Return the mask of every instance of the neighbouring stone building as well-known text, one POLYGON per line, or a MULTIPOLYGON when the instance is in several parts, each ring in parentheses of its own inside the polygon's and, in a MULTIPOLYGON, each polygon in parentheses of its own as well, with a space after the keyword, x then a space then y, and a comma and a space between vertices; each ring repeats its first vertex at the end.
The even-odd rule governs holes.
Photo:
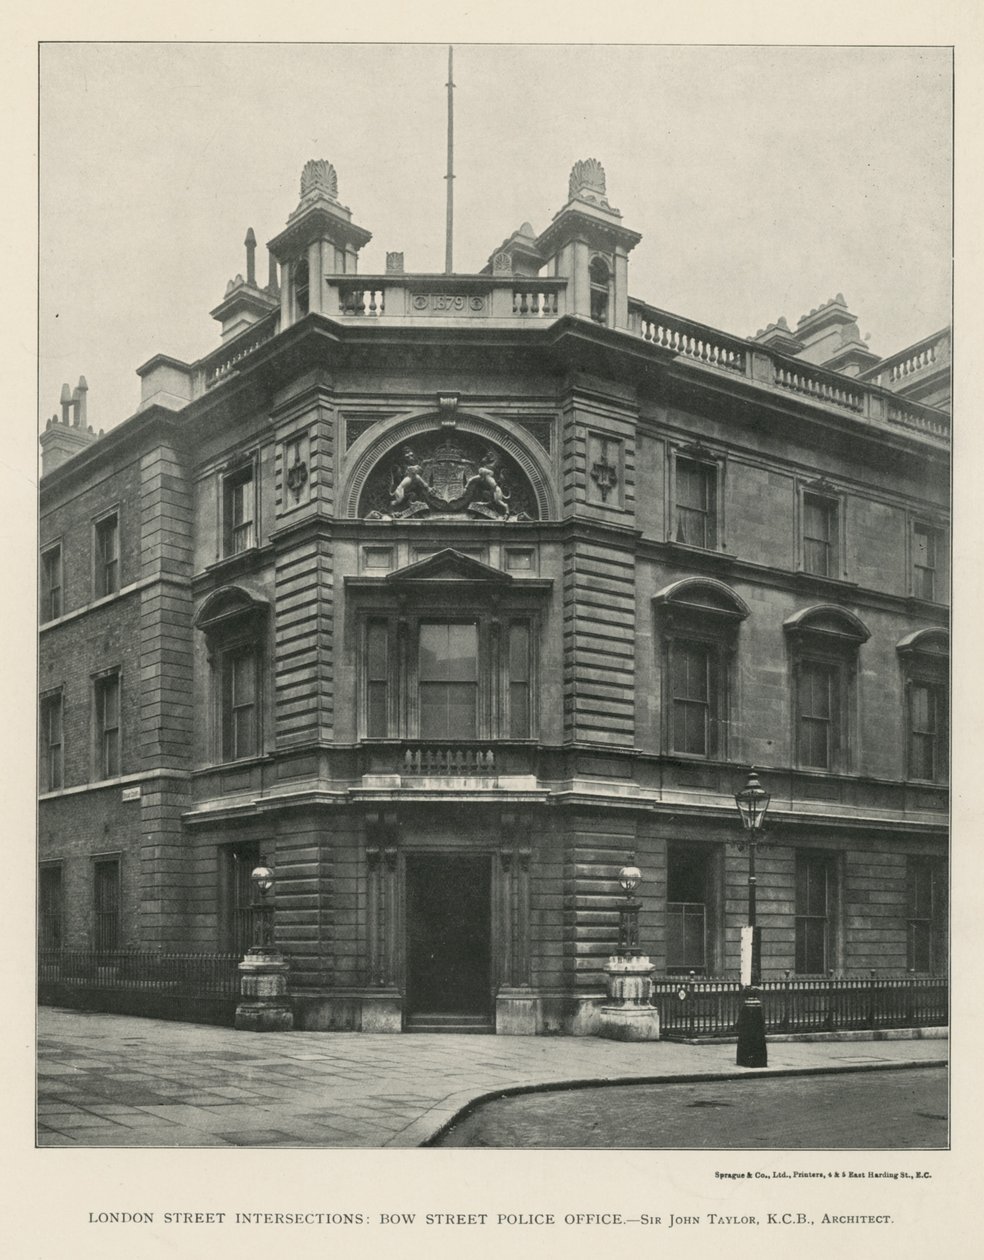
POLYGON ((753 764, 772 794, 770 846, 758 855, 763 975, 941 971, 947 962, 949 333, 945 330, 887 360, 871 353, 840 294, 789 327, 783 319, 745 340, 629 297, 629 255, 641 239, 609 203, 599 162, 575 165, 566 204, 540 234, 524 223, 476 274, 414 274, 391 252, 384 275, 358 275, 358 253, 371 236, 339 201, 335 169, 322 160, 304 168, 300 202, 269 246, 269 281, 257 280, 254 232, 246 236, 246 266, 215 309, 222 344, 196 364, 159 354, 138 369, 143 393, 135 414, 98 437, 89 426, 84 378, 42 434, 39 923, 44 945, 210 951, 243 949, 250 919, 249 872, 262 854, 275 871, 275 938, 289 960, 298 1027, 397 1031, 443 1019, 516 1033, 591 1032, 617 930, 618 870, 629 856, 642 869, 640 940, 661 974, 736 975, 747 885, 733 796, 753 764))

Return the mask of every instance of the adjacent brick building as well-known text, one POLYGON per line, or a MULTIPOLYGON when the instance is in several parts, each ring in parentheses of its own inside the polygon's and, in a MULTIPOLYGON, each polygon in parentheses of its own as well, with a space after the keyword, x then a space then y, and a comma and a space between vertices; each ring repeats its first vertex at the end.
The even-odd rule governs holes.
POLYGON ((617 930, 618 870, 630 855, 643 871, 641 941, 661 973, 736 974, 747 883, 733 796, 753 764, 772 794, 771 845, 759 854, 763 974, 941 971, 946 965, 949 339, 945 331, 885 361, 870 352, 840 294, 789 328, 784 320, 745 340, 629 298, 629 254, 641 239, 608 202, 603 169, 592 159, 573 168, 567 203, 540 235, 524 223, 477 274, 413 275, 390 253, 386 275, 358 275, 358 252, 371 235, 355 224, 326 161, 305 167, 299 204, 269 247, 269 282, 257 281, 254 233, 247 234, 247 265, 213 313, 223 328, 220 348, 193 365, 160 354, 139 369, 143 397, 136 414, 98 438, 88 427, 84 378, 42 435, 40 927, 44 944, 213 951, 248 945, 249 871, 262 854, 276 871, 275 938, 289 959, 299 1027, 401 1030, 439 1016, 513 1032, 591 1032, 617 930))

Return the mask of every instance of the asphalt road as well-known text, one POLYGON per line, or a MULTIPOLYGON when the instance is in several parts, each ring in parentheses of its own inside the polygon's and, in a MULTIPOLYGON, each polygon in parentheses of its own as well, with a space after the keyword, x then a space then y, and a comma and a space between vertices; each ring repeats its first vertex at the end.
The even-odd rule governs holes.
POLYGON ((948 1141, 946 1069, 938 1067, 778 1078, 755 1078, 682 1084, 609 1086, 518 1095, 485 1103, 450 1129, 435 1145, 464 1147, 551 1148, 776 1149, 944 1149, 948 1141))

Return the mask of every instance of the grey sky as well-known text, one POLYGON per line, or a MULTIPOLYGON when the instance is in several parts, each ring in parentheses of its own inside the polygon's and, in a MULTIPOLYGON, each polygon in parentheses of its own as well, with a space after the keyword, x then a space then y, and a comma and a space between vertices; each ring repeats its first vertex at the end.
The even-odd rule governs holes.
MULTIPOLYGON (((607 171, 609 199, 644 239, 630 257, 630 293, 656 305, 745 336, 784 313, 791 323, 840 289, 879 353, 887 354, 945 325, 950 319, 950 53, 946 49, 487 45, 456 45, 456 271, 478 271, 494 247, 526 218, 539 233, 565 200, 569 169, 578 158, 599 157, 607 171)), ((251 224, 262 246, 281 229, 297 201, 299 173, 308 157, 328 157, 338 171, 340 199, 375 237, 362 253, 361 271, 383 271, 386 249, 403 249, 408 271, 443 270, 446 45, 49 44, 41 56, 40 419, 56 412, 61 382, 88 379, 90 422, 107 429, 134 412, 140 395, 134 369, 157 351, 192 360, 218 345, 218 326, 207 315, 244 264, 243 236, 251 224)), ((266 281, 266 249, 260 249, 259 277, 266 281)))

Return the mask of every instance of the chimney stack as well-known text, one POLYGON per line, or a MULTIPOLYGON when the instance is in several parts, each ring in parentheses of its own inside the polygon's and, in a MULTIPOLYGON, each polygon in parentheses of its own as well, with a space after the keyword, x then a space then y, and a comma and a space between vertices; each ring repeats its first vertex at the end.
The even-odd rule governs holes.
POLYGON ((97 440, 97 436, 87 424, 87 383, 84 376, 80 376, 78 384, 73 391, 67 383, 62 386, 60 397, 61 419, 56 412, 48 421, 40 439, 42 451, 42 476, 46 475, 62 465, 97 440))

